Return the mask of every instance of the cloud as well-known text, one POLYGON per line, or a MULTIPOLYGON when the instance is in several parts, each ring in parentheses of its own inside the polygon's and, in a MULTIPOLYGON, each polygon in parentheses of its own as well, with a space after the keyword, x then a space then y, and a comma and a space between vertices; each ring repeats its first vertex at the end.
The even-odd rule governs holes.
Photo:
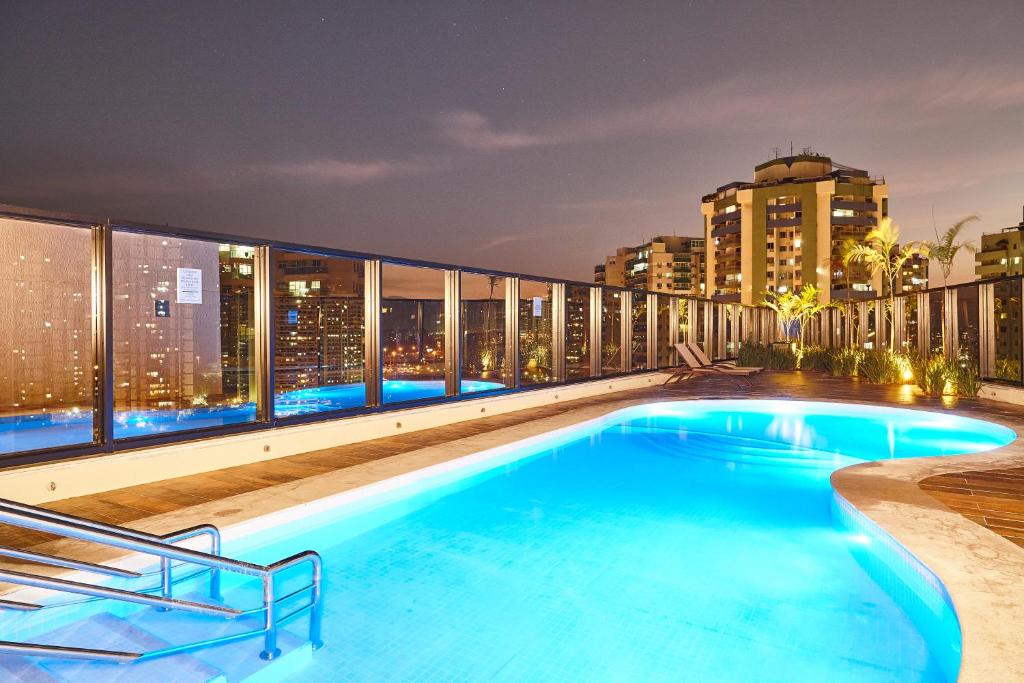
POLYGON ((484 116, 476 112, 461 110, 439 115, 437 123, 444 137, 464 148, 482 151, 491 151, 515 149, 549 144, 549 140, 538 134, 511 132, 500 133, 495 131, 484 116))
POLYGON ((865 127, 920 127, 967 115, 975 116, 1024 107, 1024 80, 1015 73, 988 67, 953 67, 922 72, 881 75, 869 80, 791 76, 788 87, 780 87, 776 80, 752 77, 727 79, 683 90, 658 99, 586 113, 532 125, 500 129, 479 112, 459 110, 440 115, 435 121, 442 137, 465 149, 488 152, 580 143, 627 137, 669 135, 705 130, 720 132, 727 129, 763 130, 767 126, 793 128, 848 126, 865 127))
POLYGON ((262 175, 322 184, 358 185, 396 177, 422 174, 445 168, 448 164, 440 160, 422 158, 403 160, 376 159, 365 161, 357 161, 325 158, 298 162, 270 163, 253 166, 251 170, 262 175))

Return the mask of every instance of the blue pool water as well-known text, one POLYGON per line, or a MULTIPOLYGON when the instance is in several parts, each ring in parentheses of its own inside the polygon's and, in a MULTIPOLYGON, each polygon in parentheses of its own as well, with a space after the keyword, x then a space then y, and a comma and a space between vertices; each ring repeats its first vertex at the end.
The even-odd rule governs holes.
MULTIPOLYGON (((92 415, 88 412, 67 412, 16 416, 0 418, 0 453, 7 453, 88 443, 92 441, 92 415)), ((115 414, 114 435, 118 439, 170 432, 248 423, 255 420, 256 412, 255 402, 236 406, 198 407, 182 410, 151 410, 119 411, 115 414)), ((365 405, 365 383, 356 383, 282 392, 275 396, 275 416, 284 417, 357 408, 365 405)), ((444 397, 445 383, 439 380, 384 380, 383 385, 383 403, 405 402, 444 397)), ((477 380, 462 380, 462 393, 493 391, 504 388, 502 384, 477 380)))
POLYGON ((329 586, 325 634, 328 645, 294 680, 709 681, 949 681, 959 666, 960 635, 954 612, 935 577, 906 555, 891 557, 893 541, 864 520, 851 529, 848 510, 840 511, 828 477, 838 467, 865 461, 974 452, 1002 446, 1016 438, 1006 427, 947 414, 838 404, 773 401, 693 401, 629 408, 602 422, 502 455, 490 463, 418 484, 383 503, 330 519, 313 520, 306 532, 285 528, 288 539, 252 553, 263 561, 310 546, 324 554, 329 586))
MULTIPOLYGON (((632 407, 595 421, 369 487, 373 495, 350 495, 350 503, 227 544, 226 553, 265 564, 309 547, 322 553, 326 571, 325 645, 304 666, 270 669, 274 681, 687 681, 736 682, 953 681, 960 663, 960 631, 948 597, 935 576, 832 491, 828 476, 839 467, 866 461, 975 452, 1002 446, 1016 438, 1012 430, 995 424, 946 414, 842 404, 777 401, 688 401, 632 407)), ((115 673, 162 681, 171 667, 206 667, 240 681, 240 667, 256 665, 260 643, 253 639, 186 659, 156 660, 135 668, 45 660, 40 665, 60 680, 110 680, 115 673)), ((123 617, 139 632, 176 644, 215 633, 209 619, 142 610, 123 617)), ((125 648, 123 623, 101 615, 69 624, 62 633, 94 647, 125 648)), ((257 586, 228 581, 227 604, 242 606, 258 597, 257 586)), ((287 626, 286 649, 306 638, 304 618, 287 626)))

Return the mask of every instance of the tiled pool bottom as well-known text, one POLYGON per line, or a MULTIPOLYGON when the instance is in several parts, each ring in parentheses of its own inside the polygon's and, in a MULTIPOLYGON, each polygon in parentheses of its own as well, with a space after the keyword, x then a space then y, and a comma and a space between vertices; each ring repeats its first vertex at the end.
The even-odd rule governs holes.
MULTIPOLYGON (((904 553, 897 571, 880 572, 870 556, 885 540, 844 513, 836 520, 828 474, 838 467, 862 460, 985 450, 1006 443, 1014 435, 998 425, 945 415, 844 405, 765 401, 693 401, 628 408, 594 423, 436 466, 431 477, 407 475, 408 487, 393 479, 367 488, 378 494, 343 507, 329 499, 292 513, 300 521, 276 525, 227 545, 228 553, 263 563, 307 547, 323 552, 327 571, 325 646, 301 669, 283 662, 271 671, 275 680, 674 680, 745 681, 952 680, 957 672, 960 641, 957 621, 934 576, 904 553)), ((144 610, 127 616, 131 625, 174 644, 213 634, 207 620, 183 629, 181 617, 144 610)), ((235 681, 243 678, 236 666, 253 666, 258 641, 233 644, 230 653, 203 651, 194 656, 235 681)), ((63 680, 109 680, 114 674, 158 676, 152 669, 46 663, 63 680)), ((94 618, 71 626, 75 644, 87 634, 93 646, 115 646, 99 637, 116 629, 94 618)), ((303 621, 290 626, 292 647, 305 636, 303 621)), ((242 587, 227 592, 229 605, 242 605, 242 587)))
MULTIPOLYGON (((182 410, 140 410, 116 411, 114 418, 114 439, 124 439, 155 434, 250 423, 256 420, 255 402, 228 406, 198 406, 182 410)), ((79 411, 19 415, 0 418, 0 454, 39 449, 87 444, 93 440, 92 413, 79 411)), ((277 418, 359 408, 365 405, 365 386, 362 382, 282 392, 275 396, 274 409, 277 418)), ((445 382, 438 380, 384 380, 382 387, 382 399, 385 404, 410 402, 443 397, 445 393, 445 382)), ((502 384, 479 380, 463 380, 461 386, 463 394, 494 391, 504 388, 502 384)))
POLYGON ((993 447, 1011 436, 974 434, 946 416, 916 422, 895 411, 906 428, 854 414, 861 430, 834 415, 817 423, 790 415, 742 416, 727 429, 720 419, 713 433, 683 432, 655 419, 615 426, 524 460, 298 536, 259 553, 261 561, 311 545, 324 554, 328 575, 326 646, 296 678, 366 681, 459 680, 943 681, 955 678, 960 646, 956 617, 940 592, 907 599, 909 592, 929 590, 928 584, 882 589, 857 560, 873 540, 832 520, 833 495, 827 477, 836 468, 859 460, 835 454, 841 445, 865 459, 941 453, 938 444, 949 443, 961 453, 993 447), (830 436, 837 448, 821 449, 830 436), (748 430, 769 440, 750 440, 748 430), (927 623, 913 623, 908 612, 927 623))

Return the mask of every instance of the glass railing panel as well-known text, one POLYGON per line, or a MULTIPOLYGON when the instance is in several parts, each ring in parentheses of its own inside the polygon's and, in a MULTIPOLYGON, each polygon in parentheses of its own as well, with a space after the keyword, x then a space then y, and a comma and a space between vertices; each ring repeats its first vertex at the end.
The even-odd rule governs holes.
POLYGON ((864 348, 869 350, 879 348, 878 329, 878 316, 884 309, 884 303, 880 300, 872 300, 867 303, 866 330, 866 340, 864 344, 864 348))
POLYGON ((919 345, 918 302, 918 295, 910 295, 903 298, 904 306, 904 319, 903 321, 905 333, 904 337, 903 350, 915 355, 918 353, 919 345))
POLYGON ((0 393, 0 453, 82 445, 93 442, 94 404, 92 337, 91 231, 87 228, 0 218, 0 393))
MULTIPOLYGON (((657 367, 668 367, 674 365, 673 357, 675 353, 671 345, 671 320, 670 311, 673 306, 678 306, 677 298, 660 293, 657 297, 656 326, 657 354, 657 367)), ((682 339, 686 337, 678 337, 682 339)))
POLYGON ((957 354, 960 360, 969 363, 977 369, 979 360, 979 302, 978 289, 976 285, 956 288, 957 342, 957 354))
POLYGON ((944 290, 936 290, 928 293, 928 300, 929 330, 930 340, 929 345, 930 353, 935 354, 940 354, 944 352, 943 337, 944 321, 943 317, 944 309, 944 290))
POLYGON ((622 330, 621 325, 622 305, 622 295, 620 291, 612 289, 602 288, 601 313, 601 333, 602 337, 601 360, 601 374, 613 374, 622 371, 622 330))
POLYGON ((365 405, 366 389, 364 381, 365 359, 365 321, 364 298, 365 266, 364 260, 281 250, 274 250, 272 265, 274 276, 274 413, 276 418, 357 408, 365 405))
MULTIPOLYGON (((526 386, 549 383, 553 380, 552 334, 553 330, 552 305, 553 285, 549 282, 520 278, 518 310, 519 314, 519 380, 521 385, 526 386)), ((568 369, 569 364, 568 357, 566 363, 568 369)))
POLYGON ((710 351, 706 333, 708 312, 711 307, 710 301, 703 301, 693 300, 690 302, 692 309, 691 315, 695 316, 696 322, 695 330, 696 334, 695 341, 708 356, 710 351))
POLYGON ((591 288, 586 286, 566 285, 565 316, 565 362, 567 379, 576 379, 591 377, 590 301, 591 288))
POLYGON ((506 375, 505 342, 505 302, 506 278, 494 275, 463 272, 461 276, 461 291, 462 337, 461 354, 462 393, 490 391, 506 388, 503 379, 506 375))
POLYGON ((993 284, 993 311, 994 355, 990 380, 994 379, 1019 383, 1022 379, 1022 336, 1024 332, 1022 328, 1022 281, 1018 279, 1000 281, 993 284))
POLYGON ((444 317, 445 271, 438 269, 405 265, 385 262, 382 266, 382 293, 381 334, 383 377, 382 400, 384 404, 445 397, 445 330, 444 317))
POLYGON ((254 247, 246 245, 228 244, 180 237, 115 231, 112 237, 114 421, 114 439, 248 423, 256 420, 254 342, 254 247))
MULTIPOLYGON (((679 341, 684 342, 695 341, 692 336, 691 316, 695 315, 696 304, 693 300, 685 298, 678 298, 677 303, 678 310, 677 317, 677 334, 679 341)), ((670 357, 673 365, 679 364, 681 360, 673 350, 670 357)))
POLYGON ((630 345, 630 362, 632 370, 643 370, 648 368, 648 359, 647 298, 646 294, 642 292, 633 292, 632 296, 630 328, 631 332, 630 345))

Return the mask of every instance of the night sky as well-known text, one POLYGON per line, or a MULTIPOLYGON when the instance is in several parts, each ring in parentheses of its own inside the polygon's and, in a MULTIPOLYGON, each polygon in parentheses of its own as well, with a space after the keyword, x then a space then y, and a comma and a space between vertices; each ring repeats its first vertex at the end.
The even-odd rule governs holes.
MULTIPOLYGON (((888 179, 891 212, 907 238, 930 238, 934 216, 940 228, 969 213, 981 215, 970 236, 1018 223, 1024 201, 1024 2, 817 2, 513 3, 53 2, 0 0, 0 202, 11 203, 587 280, 605 252, 659 233, 701 234, 700 196, 731 180, 751 180, 754 165, 772 157, 772 148, 806 147, 888 179)), ((964 258, 957 279, 973 277, 972 261, 964 258)))

